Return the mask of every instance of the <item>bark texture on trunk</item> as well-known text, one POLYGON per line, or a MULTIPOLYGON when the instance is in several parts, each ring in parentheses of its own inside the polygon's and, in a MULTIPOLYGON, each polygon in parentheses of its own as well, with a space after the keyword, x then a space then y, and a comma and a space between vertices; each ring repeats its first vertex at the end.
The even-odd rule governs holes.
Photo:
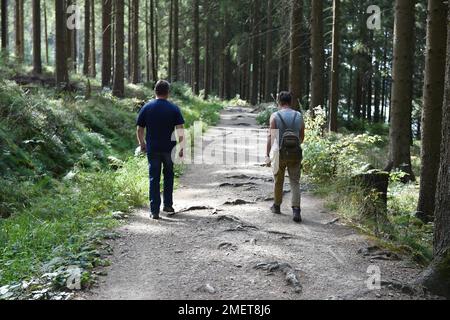
POLYGON ((174 15, 173 46, 173 59, 172 68, 173 70, 172 81, 176 82, 179 78, 179 0, 173 0, 174 2, 174 11, 173 15, 174 15))
POLYGON ((91 35, 90 56, 90 65, 89 72, 91 77, 95 78, 96 76, 96 44, 95 23, 95 0, 91 0, 90 4, 91 6, 91 35))
POLYGON ((40 0, 32 0, 32 16, 33 24, 32 22, 33 28, 33 74, 41 74, 42 72, 41 46, 41 25, 40 4, 40 0))
POLYGON ((300 106, 300 102, 302 98, 302 94, 301 90, 302 86, 301 67, 301 32, 302 18, 303 14, 301 1, 295 0, 291 0, 291 17, 290 28, 291 38, 290 47, 289 70, 289 89, 293 96, 293 107, 299 110, 300 106))
POLYGON ((211 70, 211 47, 210 38, 211 38, 210 34, 211 14, 211 8, 209 4, 209 0, 204 0, 204 7, 206 18, 206 23, 204 27, 205 52, 204 73, 204 100, 208 99, 210 92, 211 70))
MULTIPOLYGON (((313 108, 320 106, 324 107, 324 62, 324 48, 323 25, 323 0, 312 0, 311 21, 311 60, 312 64, 311 75, 311 102, 310 107, 313 108)), ((332 45, 335 45, 334 40, 332 45)))
POLYGON ((421 127, 422 131, 421 168, 420 189, 418 207, 418 216, 427 222, 433 220, 434 207, 434 203, 436 188, 437 176, 439 168, 439 154, 441 142, 441 137, 442 105, 444 93, 445 69, 441 66, 445 65, 447 29, 446 26, 447 14, 446 5, 443 0, 428 0, 427 43, 424 88, 424 98, 422 114, 422 123, 421 127))
POLYGON ((15 3, 15 53, 17 58, 19 62, 23 62, 24 58, 24 4, 23 0, 16 0, 15 3))
POLYGON ((414 174, 412 170, 410 149, 411 135, 411 122, 412 102, 414 47, 414 14, 415 0, 395 0, 394 48, 394 56, 392 78, 393 78, 391 108, 390 144, 388 170, 399 169, 407 174, 403 181, 408 181, 415 180, 414 174))
POLYGON ((69 82, 68 75, 67 60, 65 43, 66 39, 66 20, 65 7, 64 1, 55 0, 55 35, 56 39, 55 52, 56 61, 55 62, 56 68, 55 72, 56 84, 58 88, 67 87, 69 82))
POLYGON ((8 19, 8 0, 1 0, 1 45, 2 51, 8 50, 7 49, 9 44, 9 40, 8 19))
MULTIPOLYGON (((450 164, 450 67, 450 36, 447 36, 447 56, 444 99, 442 113, 443 117, 442 122, 442 141, 440 155, 440 165, 437 182, 435 205, 434 259, 429 268, 423 274, 420 280, 426 287, 434 293, 446 296, 450 299, 450 164)), ((449 10, 448 23, 448 33, 450 34, 450 12, 449 10)))
POLYGON ((87 76, 89 75, 90 67, 90 43, 91 45, 90 34, 91 30, 90 25, 90 12, 91 7, 90 4, 90 0, 85 0, 84 7, 84 57, 83 70, 83 74, 87 76))
POLYGON ((251 88, 250 101, 252 105, 256 105, 258 102, 259 91, 258 87, 259 83, 259 69, 260 65, 259 62, 260 56, 259 58, 260 37, 259 32, 260 14, 259 16, 260 8, 260 0, 253 0, 253 15, 252 38, 253 36, 252 42, 252 46, 251 79, 251 88))
POLYGON ((339 13, 340 5, 340 0, 333 0, 333 16, 332 51, 331 80, 330 89, 330 120, 329 127, 330 131, 337 132, 338 128, 338 122, 337 124, 338 116, 339 92, 339 56, 340 48, 339 44, 340 38, 340 28, 339 23, 340 11, 339 13))
POLYGON ((195 95, 199 95, 200 87, 200 45, 199 26, 200 22, 199 13, 199 0, 194 0, 194 12, 193 16, 194 24, 194 34, 193 38, 194 42, 193 49, 194 73, 193 86, 193 91, 195 95))
POLYGON ((273 93, 273 78, 272 80, 273 75, 272 71, 273 67, 273 29, 272 31, 273 25, 273 20, 272 16, 273 6, 273 0, 268 0, 267 5, 267 11, 266 40, 265 63, 265 84, 264 88, 265 98, 264 97, 265 102, 271 101, 271 96, 273 93))
POLYGON ((155 33, 155 17, 154 19, 155 13, 155 6, 154 1, 156 0, 150 0, 150 42, 151 56, 152 74, 152 78, 155 85, 158 80, 157 67, 156 49, 155 38, 156 40, 155 33))
POLYGON ((139 51, 139 0, 132 0, 132 3, 131 34, 131 83, 135 84, 139 83, 140 79, 140 74, 139 51))
POLYGON ((112 27, 111 25, 112 21, 111 17, 112 13, 112 0, 103 0, 102 13, 102 87, 109 87, 111 83, 111 73, 112 57, 111 43, 112 27))
POLYGON ((49 64, 49 54, 48 35, 48 30, 47 11, 47 7, 46 0, 44 0, 44 4, 43 2, 44 8, 44 25, 45 41, 46 59, 46 63, 49 64))
POLYGON ((113 95, 120 97, 124 97, 125 93, 124 84, 124 34, 124 0, 115 0, 115 45, 114 43, 115 49, 114 75, 113 86, 113 95))

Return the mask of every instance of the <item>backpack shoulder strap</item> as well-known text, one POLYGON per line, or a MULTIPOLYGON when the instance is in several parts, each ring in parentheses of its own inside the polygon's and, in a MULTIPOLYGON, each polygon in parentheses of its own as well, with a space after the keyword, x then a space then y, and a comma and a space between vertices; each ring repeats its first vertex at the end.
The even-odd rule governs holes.
POLYGON ((288 127, 285 121, 281 115, 280 111, 279 113, 278 111, 277 114, 278 117, 282 123, 285 129, 288 129, 288 127))
POLYGON ((295 110, 294 115, 294 117, 292 121, 292 125, 291 128, 294 128, 295 126, 296 121, 298 114, 295 110))

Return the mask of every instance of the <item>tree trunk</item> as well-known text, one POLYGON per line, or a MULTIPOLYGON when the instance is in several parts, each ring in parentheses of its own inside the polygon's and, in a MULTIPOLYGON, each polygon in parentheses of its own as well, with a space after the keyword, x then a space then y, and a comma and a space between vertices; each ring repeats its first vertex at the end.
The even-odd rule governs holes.
POLYGON ((389 162, 386 169, 389 171, 393 169, 399 169, 408 175, 402 180, 407 181, 415 180, 414 174, 412 170, 410 150, 411 132, 412 90, 412 84, 414 52, 414 13, 415 1, 409 0, 395 0, 395 17, 394 46, 393 77, 391 109, 390 144, 389 162))
POLYGON ((200 87, 199 88, 200 76, 200 54, 199 31, 199 26, 200 22, 199 15, 199 0, 194 0, 193 17, 194 26, 193 47, 194 74, 193 85, 193 91, 195 95, 199 95, 200 87))
POLYGON ((15 34, 16 56, 19 62, 23 62, 24 58, 24 11, 23 13, 24 5, 23 0, 16 0, 15 5, 15 34))
MULTIPOLYGON (((324 107, 324 49, 323 26, 323 0, 312 0, 311 21, 311 59, 312 63, 311 78, 311 103, 310 107, 313 109, 319 106, 324 107)), ((334 40, 332 44, 335 44, 334 40)))
POLYGON ((225 12, 222 18, 221 22, 220 39, 220 44, 219 65, 219 98, 224 99, 225 97, 225 51, 226 47, 225 28, 225 17, 226 13, 225 12))
POLYGON ((32 16, 33 24, 32 22, 33 28, 33 74, 41 74, 42 72, 41 46, 41 27, 40 4, 40 0, 32 0, 32 16))
POLYGON ((159 26, 160 22, 158 4, 159 3, 157 0, 153 0, 155 1, 155 25, 154 29, 155 33, 155 62, 157 79, 159 79, 159 36, 160 38, 159 31, 159 26))
POLYGON ((132 56, 132 0, 128 0, 126 7, 128 8, 127 21, 127 56, 128 60, 127 67, 127 71, 128 81, 131 82, 132 65, 133 61, 132 56))
POLYGON ((300 102, 302 98, 302 94, 301 90, 302 86, 301 69, 301 29, 303 12, 302 11, 302 2, 298 0, 291 0, 291 18, 290 27, 291 39, 290 43, 289 76, 289 89, 293 96, 293 107, 299 110, 300 106, 300 102))
POLYGON ((383 75, 382 79, 381 108, 381 119, 384 124, 386 121, 386 113, 387 93, 387 83, 388 79, 387 75, 388 69, 387 52, 388 52, 387 46, 388 40, 388 33, 387 30, 384 34, 384 38, 383 59, 383 75))
POLYGON ((2 51, 7 51, 9 43, 9 39, 8 20, 8 0, 1 0, 1 45, 2 51))
MULTIPOLYGON (((434 293, 446 296, 450 299, 450 195, 450 172, 449 168, 450 158, 450 37, 447 37, 447 58, 445 82, 445 89, 442 113, 442 141, 440 155, 440 167, 437 179, 437 183, 434 215, 435 213, 434 250, 434 258, 429 268, 425 271, 420 279, 425 286, 434 293)), ((450 36, 450 11, 449 9, 448 23, 448 33, 450 36)))
POLYGON ((251 88, 250 101, 252 105, 256 105, 258 102, 259 66, 259 26, 260 20, 259 22, 260 17, 259 13, 260 9, 260 0, 253 0, 253 9, 252 42, 252 46, 251 79, 251 88))
POLYGON ((173 70, 172 81, 176 82, 179 78, 179 24, 179 0, 173 0, 174 2, 174 35, 173 44, 174 48, 173 57, 173 70))
MULTIPOLYGON (((311 37, 310 30, 308 33, 308 27, 303 24, 301 34, 302 32, 302 45, 301 49, 302 53, 301 58, 301 79, 302 87, 301 91, 303 97, 307 97, 303 101, 303 106, 302 104, 303 109, 308 110, 310 106, 311 79, 312 75, 311 60, 311 37)), ((323 73, 326 74, 327 72, 324 65, 323 73)), ((326 96, 326 94, 323 95, 326 96)))
POLYGON ((380 64, 376 63, 375 69, 376 75, 375 73, 374 84, 374 121, 375 123, 379 123, 381 118, 380 109, 380 78, 379 65, 380 64))
POLYGON ((156 83, 158 79, 156 61, 156 56, 155 35, 155 24, 154 13, 155 9, 154 2, 156 0, 150 0, 150 24, 151 28, 150 33, 151 51, 152 71, 152 75, 154 84, 157 84, 156 83))
POLYGON ((206 23, 204 27, 205 47, 204 80, 204 99, 207 100, 209 96, 210 92, 211 70, 211 63, 210 59, 211 55, 210 30, 211 18, 211 9, 209 4, 209 0, 204 0, 204 7, 206 18, 206 23))
POLYGON ((114 16, 115 24, 115 56, 114 67, 113 94, 114 96, 122 98, 125 94, 124 83, 124 34, 124 0, 115 0, 115 18, 114 16))
POLYGON ((55 36, 56 40, 55 47, 55 55, 56 59, 55 63, 56 67, 55 72, 56 84, 58 88, 63 88, 67 87, 69 83, 66 52, 67 52, 65 45, 66 39, 66 18, 64 1, 55 0, 55 36))
POLYGON ((131 81, 134 85, 135 84, 139 83, 140 79, 139 48, 139 0, 132 0, 132 24, 131 43, 132 47, 131 51, 132 55, 132 60, 131 81))
POLYGON ((443 0, 428 0, 427 43, 424 88, 423 90, 424 98, 422 114, 422 123, 421 127, 422 131, 421 168, 420 189, 418 207, 418 216, 427 222, 433 220, 434 206, 434 202, 436 191, 436 184, 439 167, 439 154, 441 142, 441 137, 442 105, 444 94, 445 70, 442 66, 445 64, 445 57, 446 51, 445 42, 447 37, 446 22, 446 6, 443 0))
POLYGON ((114 47, 115 41, 115 0, 111 0, 111 88, 112 86, 112 75, 114 75, 115 71, 114 65, 115 57, 115 45, 114 47))
POLYGON ((85 0, 84 7, 84 56, 83 73, 86 77, 87 76, 89 75, 90 67, 90 43, 91 45, 90 34, 91 30, 90 25, 90 0, 85 0))
POLYGON ((372 70, 372 65, 369 70, 369 74, 368 76, 366 88, 367 88, 366 116, 367 119, 370 123, 372 120, 372 107, 373 87, 373 79, 372 75, 373 71, 372 70))
POLYGON ((169 39, 168 58, 168 78, 171 83, 172 79, 172 62, 173 42, 173 0, 170 0, 170 4, 169 21, 169 39))
POLYGON ((339 91, 339 54, 340 48, 339 44, 340 38, 339 20, 340 14, 340 0, 333 0, 333 20, 332 43, 332 57, 331 74, 330 97, 330 123, 329 130, 333 132, 337 132, 338 126, 337 120, 338 118, 339 91))
POLYGON ((45 41, 46 63, 49 64, 49 53, 48 36, 48 29, 47 10, 47 5, 46 0, 44 0, 44 25, 45 41))
POLYGON ((150 41, 149 36, 150 38, 149 23, 149 5, 148 0, 145 0, 145 23, 146 29, 145 27, 146 51, 146 79, 147 83, 150 83, 151 76, 151 72, 150 51, 150 41))
MULTIPOLYGON (((66 47, 67 51, 68 65, 69 70, 76 70, 76 28, 67 28, 67 43, 66 47)), ((67 0, 67 10, 71 5, 76 5, 76 1, 74 0, 67 0)), ((72 15, 72 11, 70 11, 66 10, 66 16, 68 20, 71 15, 72 15)))
POLYGON ((273 75, 272 71, 273 65, 273 32, 272 27, 273 29, 273 20, 272 16, 273 6, 273 0, 268 0, 267 5, 267 15, 266 36, 266 40, 265 63, 265 90, 264 88, 265 96, 265 102, 271 101, 271 96, 273 93, 273 78, 272 80, 273 75))
POLYGON ((112 63, 111 56, 111 39, 112 31, 111 29, 112 3, 113 0, 102 0, 102 87, 109 87, 111 83, 111 67, 112 63))
POLYGON ((95 30, 95 0, 91 0, 91 32, 90 61, 90 76, 94 78, 96 77, 96 42, 95 35, 96 37, 95 30))
MULTIPOLYGON (((232 72, 233 64, 231 60, 231 53, 230 46, 228 43, 226 48, 225 55, 225 61, 226 65, 224 77, 224 93, 225 99, 230 100, 231 98, 231 83, 233 82, 232 77, 232 72)), ((226 25, 227 29, 227 33, 228 35, 230 31, 229 28, 229 23, 227 20, 226 25)))

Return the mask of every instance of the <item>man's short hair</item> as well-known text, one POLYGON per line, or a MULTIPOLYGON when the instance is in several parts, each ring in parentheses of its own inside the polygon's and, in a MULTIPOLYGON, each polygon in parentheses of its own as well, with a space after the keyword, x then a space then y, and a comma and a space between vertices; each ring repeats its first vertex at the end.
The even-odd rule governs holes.
POLYGON ((293 98, 291 93, 286 91, 281 91, 278 96, 278 100, 281 105, 291 105, 292 103, 293 98))
POLYGON ((156 95, 161 96, 166 96, 169 94, 170 90, 170 85, 168 81, 164 80, 160 80, 156 83, 155 87, 155 91, 156 95))

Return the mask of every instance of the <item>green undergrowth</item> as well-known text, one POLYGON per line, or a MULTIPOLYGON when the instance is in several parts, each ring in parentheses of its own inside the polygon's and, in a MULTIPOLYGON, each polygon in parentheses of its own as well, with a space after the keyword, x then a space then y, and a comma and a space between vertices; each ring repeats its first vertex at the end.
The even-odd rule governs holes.
MULTIPOLYGON (((374 135, 367 132, 359 133, 352 133, 345 130, 338 134, 331 134, 323 132, 325 117, 323 113, 318 113, 314 119, 307 112, 305 116, 307 126, 303 165, 304 172, 315 186, 315 193, 325 198, 327 207, 341 215, 344 219, 369 235, 376 237, 385 245, 392 246, 414 258, 416 262, 424 265, 428 263, 432 256, 432 245, 433 225, 423 223, 415 217, 419 188, 417 183, 404 184, 400 182, 401 172, 391 172, 388 194, 387 214, 380 215, 376 209, 378 204, 378 196, 375 192, 367 194, 354 178, 359 174, 366 173, 374 169, 382 169, 386 161, 388 142, 386 135, 374 135)), ((412 148, 414 169, 418 171, 420 165, 419 146, 416 142, 412 148)))
MULTIPOLYGON (((52 296, 51 291, 67 288, 67 282, 73 274, 70 267, 76 266, 80 270, 82 287, 89 286, 94 276, 91 270, 108 262, 104 259, 105 247, 103 239, 112 237, 111 231, 128 212, 136 207, 146 206, 148 201, 148 171, 146 157, 134 157, 135 141, 135 120, 141 105, 152 97, 150 89, 143 85, 129 85, 126 90, 127 98, 118 100, 107 91, 100 91, 97 80, 89 80, 89 85, 82 76, 76 78, 78 92, 63 93, 44 87, 25 88, 6 80, 0 81, 0 218, 0 251, 0 299, 26 298, 39 299, 62 297, 52 296), (85 98, 86 89, 91 86, 90 99, 85 98)), ((205 101, 194 96, 187 86, 175 83, 172 99, 181 107, 188 126, 198 119, 210 126, 217 122, 222 104, 216 99, 205 101)), ((182 167, 176 166, 176 176, 182 174, 182 167)), ((10 71, 1 70, 5 75, 10 71)))

